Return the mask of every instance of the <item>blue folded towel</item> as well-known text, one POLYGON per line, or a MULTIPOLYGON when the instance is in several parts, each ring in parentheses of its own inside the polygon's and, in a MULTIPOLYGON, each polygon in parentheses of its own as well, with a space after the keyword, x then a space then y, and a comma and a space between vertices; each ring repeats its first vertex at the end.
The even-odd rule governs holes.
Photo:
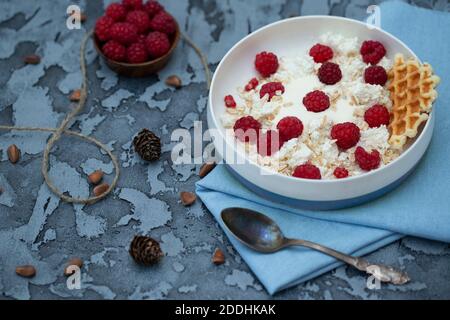
MULTIPOLYGON (((450 242, 450 166, 448 160, 450 156, 450 112, 444 104, 450 100, 450 87, 447 80, 450 75, 450 66, 448 62, 450 47, 446 30, 450 30, 450 14, 413 7, 401 2, 388 2, 381 4, 381 27, 404 41, 421 59, 430 63, 441 78, 441 83, 438 90, 439 98, 435 105, 436 125, 433 140, 427 153, 415 172, 398 188, 382 198, 358 207, 343 210, 322 212, 302 210, 272 202, 258 196, 243 186, 232 177, 224 166, 220 165, 206 177, 197 183, 197 193, 207 207, 223 227, 220 215, 221 210, 227 207, 236 206, 249 208, 265 213, 277 222, 288 237, 297 237, 317 242, 347 253, 357 255, 364 255, 396 240, 407 234, 440 241, 450 242)), ((336 267, 342 263, 322 254, 305 248, 292 248, 274 254, 266 255, 255 252, 240 243, 226 231, 233 245, 265 287, 270 294, 315 277, 336 267)))

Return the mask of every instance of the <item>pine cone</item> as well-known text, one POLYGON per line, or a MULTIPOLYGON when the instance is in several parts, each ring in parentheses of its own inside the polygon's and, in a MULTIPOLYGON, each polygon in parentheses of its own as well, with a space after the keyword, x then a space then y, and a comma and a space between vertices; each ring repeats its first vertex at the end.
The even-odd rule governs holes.
POLYGON ((151 131, 147 129, 142 129, 134 139, 133 142, 135 150, 140 156, 143 160, 150 161, 159 160, 161 153, 161 145, 160 138, 151 131))
POLYGON ((164 254, 161 250, 159 243, 155 240, 149 237, 143 236, 135 236, 130 245, 129 253, 132 257, 137 263, 149 266, 157 263, 164 254))

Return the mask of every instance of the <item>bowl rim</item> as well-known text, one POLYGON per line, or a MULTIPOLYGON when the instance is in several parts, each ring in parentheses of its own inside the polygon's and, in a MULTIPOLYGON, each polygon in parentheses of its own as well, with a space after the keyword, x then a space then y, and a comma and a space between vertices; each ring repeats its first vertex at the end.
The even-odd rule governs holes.
POLYGON ((132 64, 134 63, 121 62, 111 59, 105 56, 100 48, 100 41, 94 33, 92 35, 94 46, 98 54, 104 59, 109 62, 111 62, 121 66, 130 68, 131 67, 135 68, 136 67, 143 67, 158 63, 159 62, 164 60, 170 56, 177 46, 179 41, 181 37, 181 33, 178 22, 174 19, 176 27, 176 30, 174 34, 174 38, 171 47, 167 53, 160 57, 156 59, 147 61, 146 62, 138 63, 132 64))
MULTIPOLYGON (((228 56, 239 46, 248 39, 253 36, 277 25, 289 22, 295 20, 324 19, 337 20, 349 22, 367 27, 367 23, 357 20, 345 17, 322 15, 309 15, 307 16, 301 16, 283 19, 269 24, 254 31, 243 38, 230 48, 221 60, 214 73, 211 83, 208 99, 208 111, 215 127, 219 132, 226 145, 230 146, 233 151, 244 159, 249 164, 255 166, 264 171, 272 176, 276 176, 294 181, 300 181, 310 183, 315 185, 332 184, 339 184, 357 181, 376 175, 381 171, 386 170, 399 161, 407 157, 420 142, 423 136, 423 132, 429 129, 434 119, 434 110, 433 107, 426 122, 420 133, 408 147, 407 149, 402 152, 400 156, 388 164, 380 168, 354 176, 351 176, 344 179, 322 179, 318 180, 299 178, 282 174, 262 166, 250 159, 244 154, 235 148, 234 145, 230 145, 228 140, 220 129, 224 127, 217 121, 216 115, 213 111, 212 104, 212 97, 216 83, 216 78, 228 56)), ((420 58, 416 55, 414 51, 401 40, 390 33, 377 27, 373 28, 398 42, 410 52, 414 58, 421 62, 420 58)))

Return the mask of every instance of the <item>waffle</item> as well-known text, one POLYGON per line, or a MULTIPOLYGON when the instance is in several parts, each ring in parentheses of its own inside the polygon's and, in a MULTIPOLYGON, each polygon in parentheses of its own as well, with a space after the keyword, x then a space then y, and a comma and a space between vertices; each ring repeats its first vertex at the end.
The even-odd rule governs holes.
POLYGON ((440 80, 433 72, 432 67, 426 63, 422 64, 418 61, 414 59, 405 60, 403 54, 396 54, 393 67, 388 73, 388 78, 389 82, 388 87, 393 105, 391 112, 391 120, 389 126, 391 135, 389 139, 390 146, 395 149, 402 149, 409 138, 413 138, 417 135, 419 126, 428 119, 428 115, 431 111, 433 102, 437 97, 437 93, 434 88, 436 87, 440 80))

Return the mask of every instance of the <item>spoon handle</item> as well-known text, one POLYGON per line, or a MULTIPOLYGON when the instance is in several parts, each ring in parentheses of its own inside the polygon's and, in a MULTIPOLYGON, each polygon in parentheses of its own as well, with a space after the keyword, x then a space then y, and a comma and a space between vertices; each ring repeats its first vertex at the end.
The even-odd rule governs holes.
POLYGON ((409 276, 405 272, 396 269, 390 266, 379 264, 372 264, 363 258, 351 256, 335 250, 307 240, 290 239, 286 239, 285 246, 304 246, 326 254, 353 266, 359 270, 372 275, 377 279, 383 282, 389 282, 395 284, 405 284, 410 280, 409 276))

